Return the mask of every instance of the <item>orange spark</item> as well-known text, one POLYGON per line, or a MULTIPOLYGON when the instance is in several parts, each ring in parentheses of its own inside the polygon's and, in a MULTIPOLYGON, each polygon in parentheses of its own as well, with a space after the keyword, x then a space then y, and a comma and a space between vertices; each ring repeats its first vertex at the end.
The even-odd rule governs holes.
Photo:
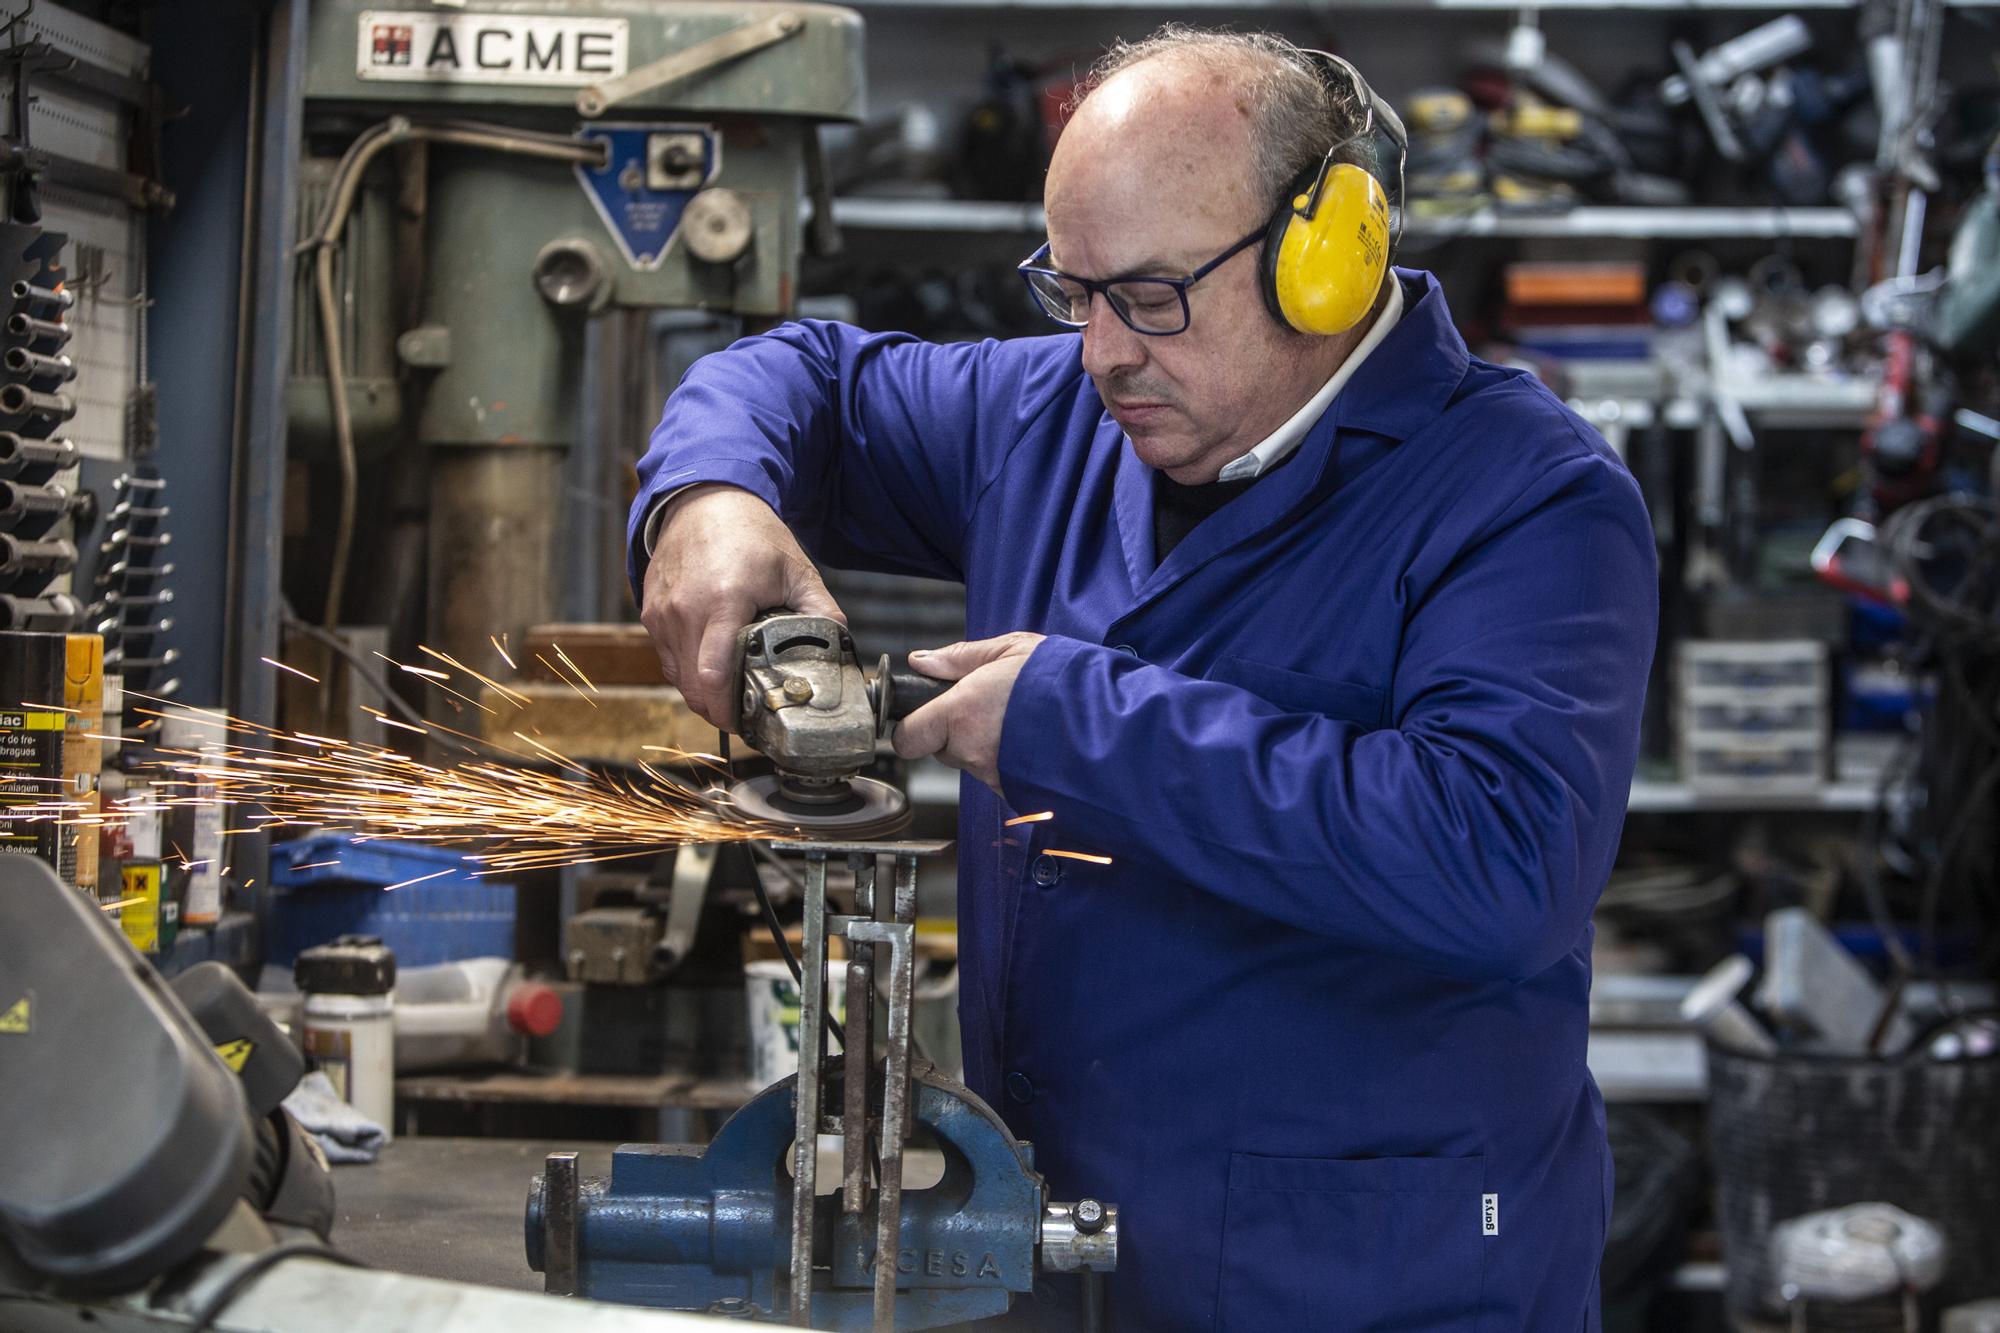
POLYGON ((304 671, 272 658, 266 656, 259 659, 265 663, 273 667, 300 677, 314 684, 322 683, 318 678, 304 671))

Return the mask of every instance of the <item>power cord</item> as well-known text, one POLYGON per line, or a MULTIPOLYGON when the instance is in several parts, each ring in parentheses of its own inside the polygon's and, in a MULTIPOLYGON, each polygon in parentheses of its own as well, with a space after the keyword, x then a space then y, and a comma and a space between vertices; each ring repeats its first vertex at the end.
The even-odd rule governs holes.
POLYGON ((293 1241, 282 1243, 260 1252, 241 1265, 204 1302, 195 1313, 190 1333, 203 1333, 214 1328, 217 1319, 242 1293, 252 1281, 289 1259, 308 1257, 339 1265, 362 1269, 371 1268, 367 1263, 315 1241, 293 1241))

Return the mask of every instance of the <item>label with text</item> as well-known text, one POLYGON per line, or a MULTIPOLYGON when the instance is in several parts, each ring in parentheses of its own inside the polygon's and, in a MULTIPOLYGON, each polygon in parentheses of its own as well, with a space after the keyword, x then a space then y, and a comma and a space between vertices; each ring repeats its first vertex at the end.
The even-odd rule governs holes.
POLYGON ((369 10, 358 15, 357 76, 372 80, 587 87, 627 72, 630 22, 623 19, 585 17, 369 10))

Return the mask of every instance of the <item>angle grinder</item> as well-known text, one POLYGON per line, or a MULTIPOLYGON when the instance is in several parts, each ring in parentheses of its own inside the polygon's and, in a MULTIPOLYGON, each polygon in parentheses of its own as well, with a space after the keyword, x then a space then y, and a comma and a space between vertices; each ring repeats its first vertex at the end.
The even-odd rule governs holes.
POLYGON ((886 654, 871 668, 863 669, 847 627, 830 618, 786 611, 763 616, 740 632, 736 665, 735 731, 772 761, 776 772, 735 783, 729 794, 739 814, 852 840, 888 836, 906 827, 912 815, 906 794, 889 783, 858 775, 874 758, 878 739, 887 735, 893 724, 939 696, 953 683, 890 667, 886 654))

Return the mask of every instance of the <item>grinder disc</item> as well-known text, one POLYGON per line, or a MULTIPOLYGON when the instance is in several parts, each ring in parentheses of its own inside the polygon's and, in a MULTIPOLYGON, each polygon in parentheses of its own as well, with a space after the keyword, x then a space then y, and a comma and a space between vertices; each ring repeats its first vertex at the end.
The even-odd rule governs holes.
POLYGON ((882 837, 902 831, 909 824, 912 813, 906 795, 893 785, 867 777, 850 778, 847 798, 830 802, 807 802, 794 799, 782 789, 778 774, 763 774, 737 783, 728 792, 736 811, 747 818, 855 840, 882 837))

